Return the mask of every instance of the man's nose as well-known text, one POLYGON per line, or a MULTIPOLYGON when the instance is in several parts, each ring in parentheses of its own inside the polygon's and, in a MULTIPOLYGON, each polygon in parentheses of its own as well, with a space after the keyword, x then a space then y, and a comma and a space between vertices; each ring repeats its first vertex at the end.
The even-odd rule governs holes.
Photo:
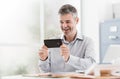
POLYGON ((63 27, 67 27, 67 24, 65 23, 62 24, 63 27))

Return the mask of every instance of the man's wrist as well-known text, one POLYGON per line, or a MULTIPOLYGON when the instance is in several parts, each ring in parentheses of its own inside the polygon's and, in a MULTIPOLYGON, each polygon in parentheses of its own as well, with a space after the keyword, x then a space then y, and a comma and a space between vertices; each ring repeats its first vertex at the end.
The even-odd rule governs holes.
POLYGON ((40 58, 41 61, 46 61, 48 59, 48 55, 45 59, 42 59, 40 58))
POLYGON ((65 62, 69 62, 68 61, 70 58, 70 56, 69 56, 65 62))

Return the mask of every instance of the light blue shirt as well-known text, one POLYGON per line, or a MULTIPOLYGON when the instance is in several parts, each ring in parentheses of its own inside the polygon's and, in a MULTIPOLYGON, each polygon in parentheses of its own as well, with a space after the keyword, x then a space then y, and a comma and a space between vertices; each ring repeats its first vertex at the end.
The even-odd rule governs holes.
POLYGON ((65 41, 65 39, 63 35, 62 38, 61 37, 63 43, 67 46, 68 46, 68 47, 70 51, 70 57, 68 61, 66 63, 63 58, 60 54, 60 48, 49 48, 49 55, 47 60, 43 61, 39 60, 39 66, 42 71, 47 72, 76 72, 78 70, 84 71, 89 68, 92 64, 96 62, 96 54, 94 50, 94 44, 92 40, 93 39, 87 38, 89 37, 81 36, 81 35, 77 33, 76 38, 75 37, 74 41, 70 42, 65 41))

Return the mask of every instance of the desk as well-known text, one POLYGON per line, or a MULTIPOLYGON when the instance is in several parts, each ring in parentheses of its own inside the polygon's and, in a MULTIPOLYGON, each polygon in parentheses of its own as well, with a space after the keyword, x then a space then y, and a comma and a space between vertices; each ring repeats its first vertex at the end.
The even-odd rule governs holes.
MULTIPOLYGON (((53 79, 53 78, 48 78, 42 77, 24 77, 21 75, 16 75, 12 76, 5 76, 0 78, 1 79, 53 79)), ((59 78, 60 79, 71 79, 69 78, 59 78)), ((55 78, 54 79, 57 79, 59 79, 57 78, 55 78)))
POLYGON ((41 76, 35 76, 37 75, 32 76, 34 75, 30 76, 17 75, 11 76, 4 76, 0 78, 1 79, 94 79, 94 76, 87 76, 83 75, 79 74, 81 75, 77 74, 72 74, 74 75, 68 74, 63 75, 55 74, 54 76, 54 73, 52 77, 47 76, 49 77, 41 76))
POLYGON ((100 73, 102 74, 98 76, 93 74, 94 75, 86 75, 77 73, 73 73, 59 74, 44 73, 34 74, 29 74, 21 75, 9 76, 5 76, 4 78, 4 76, 0 78, 1 79, 120 79, 120 75, 114 76, 115 75, 111 75, 111 73, 112 71, 118 69, 116 70, 120 70, 120 65, 116 65, 107 64, 103 65, 98 65, 94 68, 96 69, 97 67, 97 69, 104 70, 104 73, 103 71, 100 73))
POLYGON ((112 76, 103 77, 99 76, 101 77, 89 78, 81 78, 83 77, 79 78, 81 77, 77 78, 71 78, 67 77, 59 78, 51 78, 39 77, 24 77, 21 75, 16 75, 14 76, 9 76, 1 77, 0 79, 120 79, 120 77, 112 76))

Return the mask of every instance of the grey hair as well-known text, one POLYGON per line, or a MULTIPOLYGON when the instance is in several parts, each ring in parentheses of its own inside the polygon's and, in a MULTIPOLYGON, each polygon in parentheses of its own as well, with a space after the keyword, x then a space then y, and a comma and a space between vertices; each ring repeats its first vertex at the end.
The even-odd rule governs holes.
POLYGON ((64 5, 59 9, 58 14, 63 15, 68 14, 72 14, 72 16, 76 18, 78 15, 77 11, 75 7, 69 4, 66 4, 64 5))

